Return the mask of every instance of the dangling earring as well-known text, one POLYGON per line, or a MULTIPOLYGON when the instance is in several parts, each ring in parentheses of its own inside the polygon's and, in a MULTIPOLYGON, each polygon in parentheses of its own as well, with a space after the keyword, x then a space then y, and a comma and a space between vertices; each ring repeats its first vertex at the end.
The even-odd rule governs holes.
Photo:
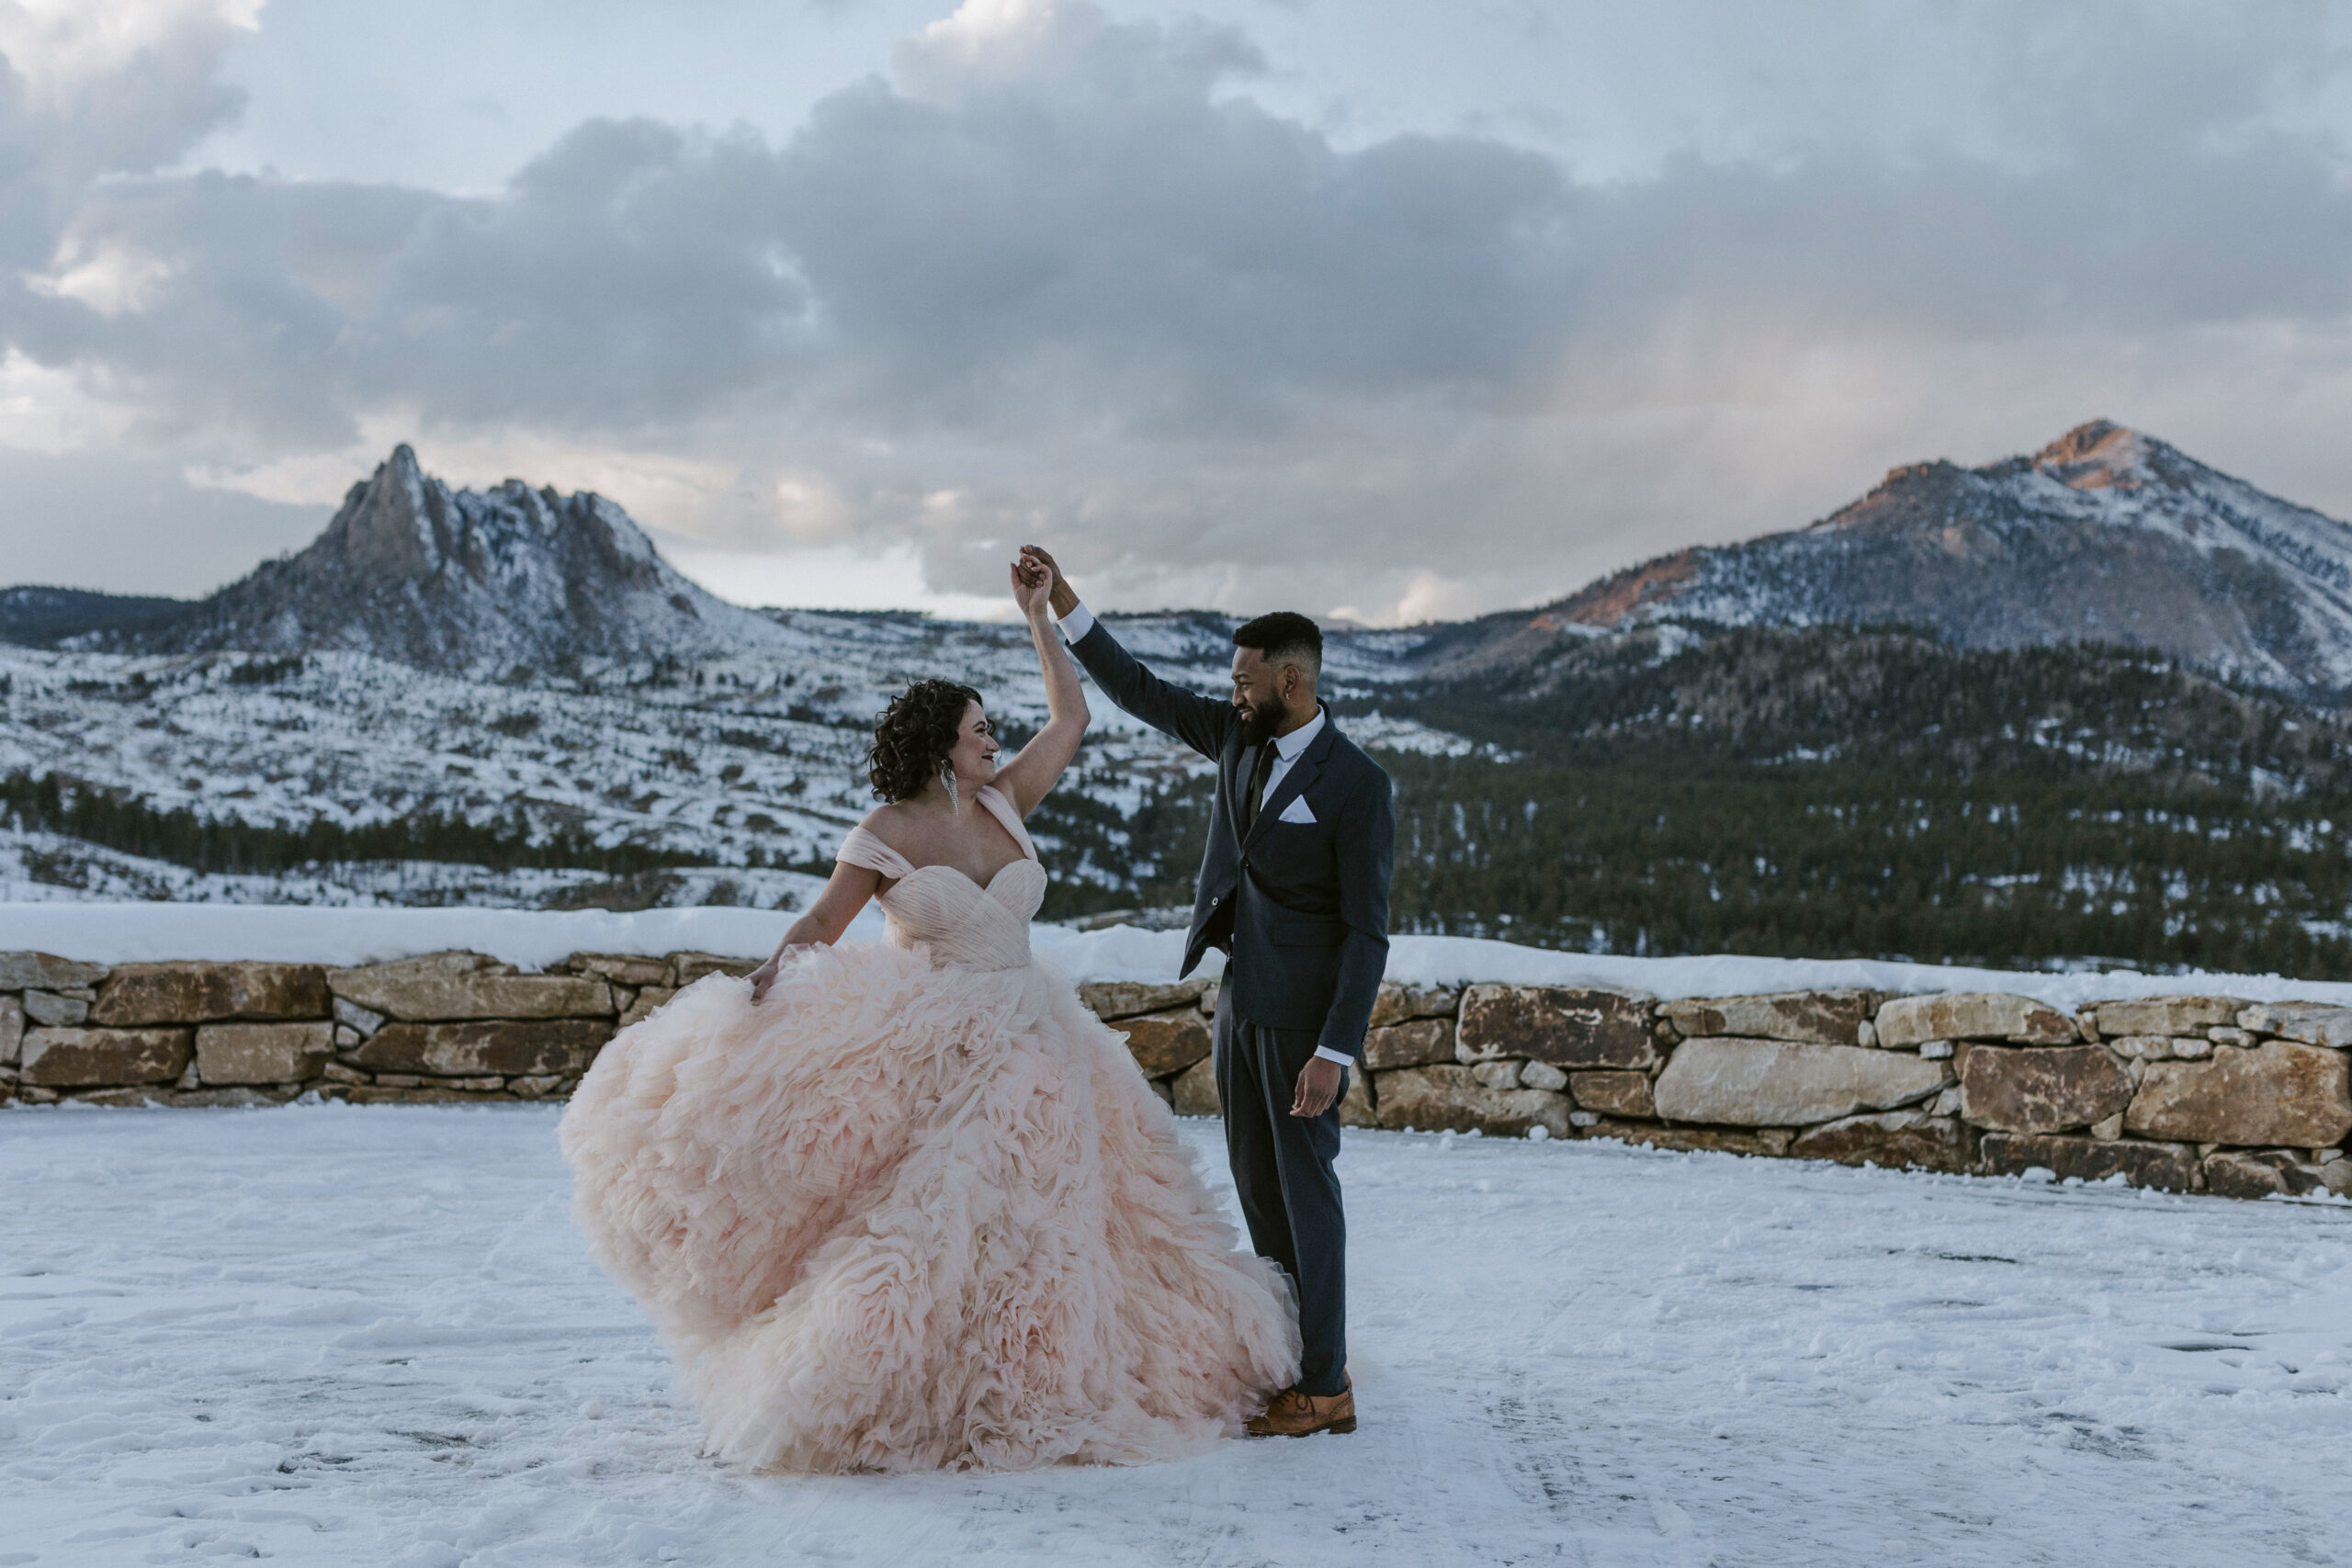
POLYGON ((957 786, 956 775, 951 761, 942 762, 941 779, 948 796, 952 814, 958 809, 957 786))

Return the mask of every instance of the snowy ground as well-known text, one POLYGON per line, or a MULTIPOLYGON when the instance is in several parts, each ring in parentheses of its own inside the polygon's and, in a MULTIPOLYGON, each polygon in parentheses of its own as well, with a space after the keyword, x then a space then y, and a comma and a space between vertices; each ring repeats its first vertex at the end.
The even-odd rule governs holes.
MULTIPOLYGON (((0 1183, 17 1217, 0 1233, 0 1564, 118 1565, 237 1555, 310 1564, 2185 1564, 2352 1562, 2352 1209, 1902 1174, 1576 1145, 1348 1133, 1355 1375, 1366 1422, 1354 1437, 1224 1446, 1201 1460, 1147 1470, 816 1480, 733 1475, 698 1458, 694 1417, 668 1401, 666 1363, 633 1303, 595 1271, 571 1227, 551 1108, 299 1107, 264 1111, 17 1111, 0 1116, 0 1183)), ((1185 1135, 1218 1167, 1216 1126, 1191 1122, 1185 1135)))

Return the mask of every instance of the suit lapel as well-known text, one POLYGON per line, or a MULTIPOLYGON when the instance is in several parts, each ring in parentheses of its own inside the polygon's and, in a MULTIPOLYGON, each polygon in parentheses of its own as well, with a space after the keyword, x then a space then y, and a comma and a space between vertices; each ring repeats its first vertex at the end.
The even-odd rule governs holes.
POLYGON ((1318 777, 1337 740, 1337 728, 1327 709, 1323 730, 1303 754, 1296 759, 1261 807, 1243 846, 1246 851, 1268 830, 1271 823, 1318 777))

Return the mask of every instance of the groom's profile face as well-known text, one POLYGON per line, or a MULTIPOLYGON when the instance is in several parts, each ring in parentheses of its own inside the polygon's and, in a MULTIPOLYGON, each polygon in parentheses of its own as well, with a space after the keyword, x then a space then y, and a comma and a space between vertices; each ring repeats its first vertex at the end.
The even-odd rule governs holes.
POLYGON ((1299 680, 1295 666, 1286 663, 1269 663, 1261 650, 1244 647, 1236 649, 1232 664, 1234 705, 1242 716, 1246 740, 1259 746, 1272 739, 1288 716, 1290 697, 1299 680))

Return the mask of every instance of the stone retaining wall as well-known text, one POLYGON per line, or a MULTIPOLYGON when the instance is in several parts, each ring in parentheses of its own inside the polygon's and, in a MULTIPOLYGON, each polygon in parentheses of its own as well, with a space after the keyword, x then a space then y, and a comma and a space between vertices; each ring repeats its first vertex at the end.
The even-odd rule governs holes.
MULTIPOLYGON (((1996 1174, 2028 1171, 2241 1197, 2326 1190, 2350 1197, 2352 1009, 2198 995, 2093 1003, 2070 1016, 2027 997, 1986 992, 1901 997, 1845 990, 1668 1000, 1622 991, 1496 985, 1437 987, 1385 985, 1342 1113, 1349 1124, 1517 1136, 1611 1137, 1651 1145, 1996 1174)), ((356 968, 269 963, 86 964, 43 953, 0 953, 0 1098, 25 1102, 260 1106, 310 1094, 362 1103, 529 1100, 566 1096, 611 1034, 713 970, 743 975, 757 962, 703 953, 575 954, 555 971, 530 975, 474 953, 440 953, 356 968)), ((1180 1113, 1217 1112, 1209 1057, 1216 986, 1197 981, 1172 985, 1095 984, 1080 987, 1088 1006, 1125 1034, 1141 1072, 1180 1113)))

